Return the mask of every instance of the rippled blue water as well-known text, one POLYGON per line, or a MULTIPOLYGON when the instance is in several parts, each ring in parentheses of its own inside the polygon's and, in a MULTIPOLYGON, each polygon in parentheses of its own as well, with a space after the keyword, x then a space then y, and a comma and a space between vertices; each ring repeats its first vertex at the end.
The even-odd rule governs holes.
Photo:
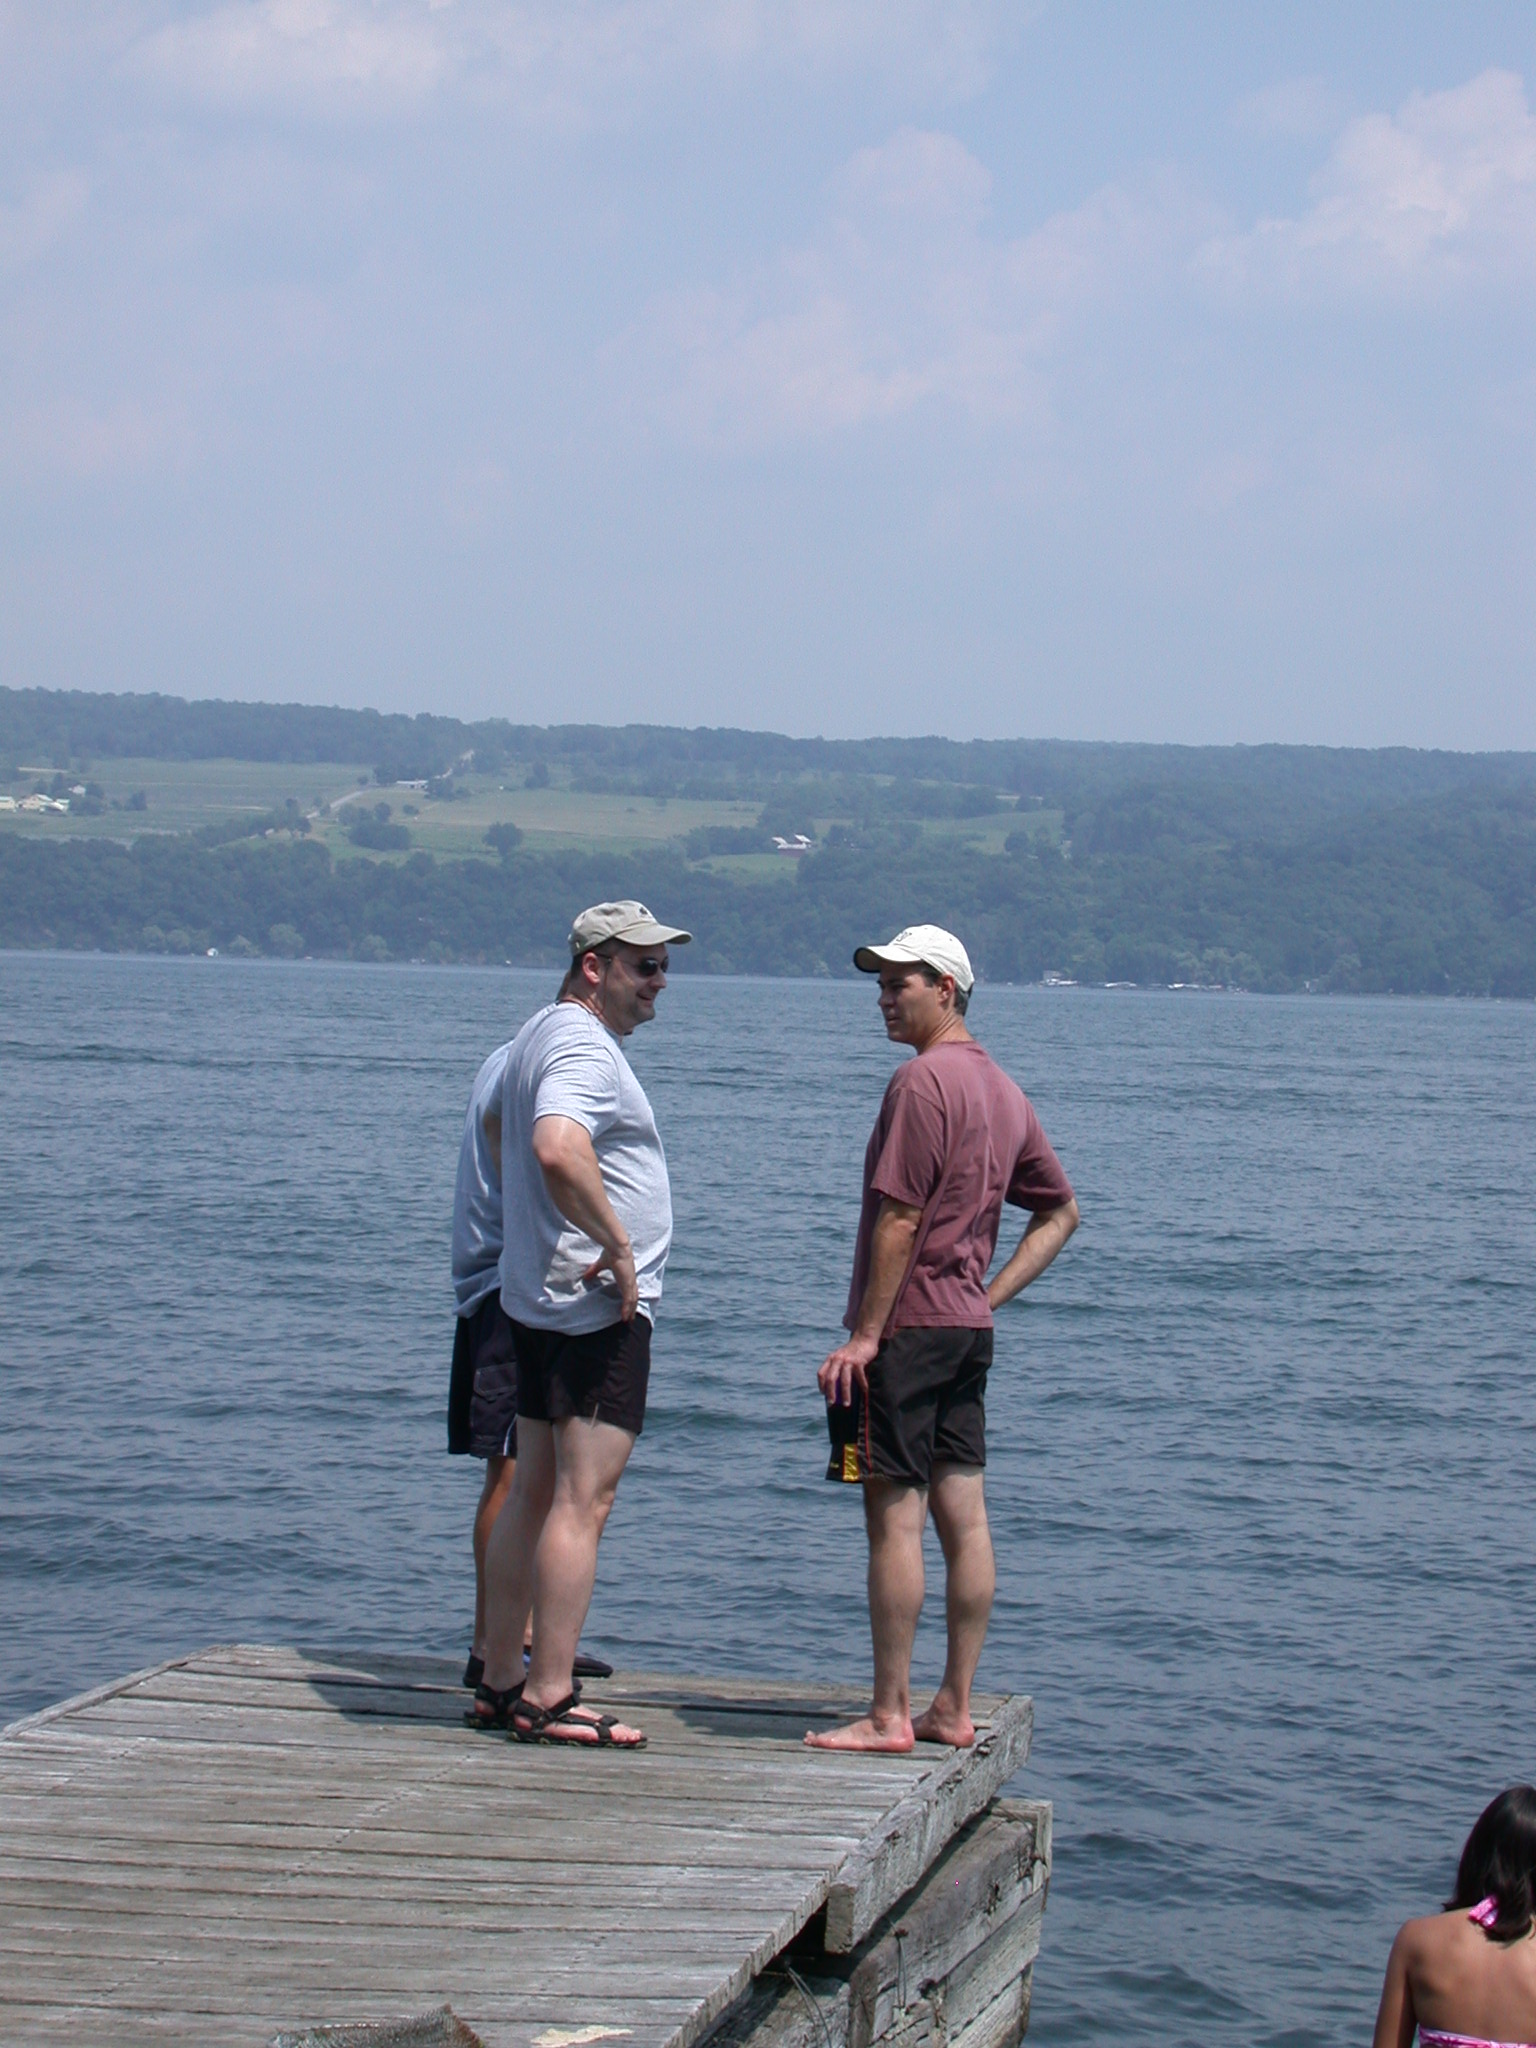
MULTIPOLYGON (((1057 1801, 1057 1863, 1030 2039, 1042 2043, 1342 2043, 1366 2039, 1391 1927, 1442 1893, 1467 1824, 1493 1789, 1536 1772, 1529 1592, 1536 1284, 1536 1007, 982 990, 975 1030, 1030 1091, 1081 1195, 1086 1223, 1055 1270, 1002 1321, 989 1404, 1000 1595, 982 1681, 1034 1691, 1038 1733, 1028 1783, 1057 1801)), ((546 977, 456 971, 6 955, 0 973, 0 1718, 197 1643, 235 1637, 458 1650, 469 1613, 468 1521, 479 1470, 441 1452, 450 1328, 445 1239, 462 1105, 479 1058, 547 995, 546 977)), ((631 1049, 668 1141, 678 1218, 647 1427, 611 1524, 589 1638, 620 1659, 720 1670, 862 1676, 868 1670, 857 1501, 822 1482, 824 1429, 812 1379, 843 1304, 861 1150, 891 1059, 866 984, 678 980, 631 1049)), ((930 1681, 941 1661, 936 1600, 918 1660, 930 1681)))

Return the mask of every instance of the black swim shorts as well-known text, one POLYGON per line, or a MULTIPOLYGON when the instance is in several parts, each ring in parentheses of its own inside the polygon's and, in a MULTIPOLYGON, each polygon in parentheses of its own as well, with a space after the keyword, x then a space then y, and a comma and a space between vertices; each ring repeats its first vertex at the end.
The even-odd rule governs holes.
POLYGON ((885 1340, 868 1368, 869 1392, 855 1417, 832 1410, 834 1446, 826 1477, 834 1481, 855 1481, 876 1477, 927 1488, 936 1464, 981 1470, 985 1465, 985 1387, 994 1349, 991 1329, 911 1328, 899 1330, 885 1340))
POLYGON ((650 1364, 651 1324, 638 1311, 631 1321, 613 1323, 595 1331, 571 1334, 513 1323, 518 1359, 518 1416, 548 1423, 578 1417, 611 1423, 638 1436, 643 1428, 650 1364))
POLYGON ((451 1455, 516 1456, 517 1373, 513 1326, 502 1307, 498 1292, 493 1291, 473 1312, 457 1318, 451 1372, 448 1411, 448 1448, 451 1455))

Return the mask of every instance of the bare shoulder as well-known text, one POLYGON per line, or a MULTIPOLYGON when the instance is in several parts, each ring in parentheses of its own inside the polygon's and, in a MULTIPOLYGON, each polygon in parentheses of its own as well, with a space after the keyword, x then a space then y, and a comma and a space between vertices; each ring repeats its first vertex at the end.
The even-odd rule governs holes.
POLYGON ((1482 1930, 1471 1921, 1465 1912, 1443 1911, 1409 1920, 1401 1927, 1394 1946, 1410 1961, 1441 1961, 1470 1952, 1480 1954, 1488 1947, 1482 1930))
POLYGON ((1393 1953, 1409 1964, 1427 1956, 1441 1953, 1447 1945, 1446 1934, 1452 1924, 1450 1916, 1443 1914, 1433 1914, 1408 1920, 1402 1925, 1393 1944, 1393 1953))
POLYGON ((1470 1988, 1486 1982, 1491 1967, 1496 1973, 1508 1952, 1493 1947, 1464 1911, 1431 1914, 1404 1923, 1393 1947, 1393 1960, 1399 1964, 1418 2003, 1428 1998, 1433 2009, 1443 1996, 1457 2003, 1470 1988))

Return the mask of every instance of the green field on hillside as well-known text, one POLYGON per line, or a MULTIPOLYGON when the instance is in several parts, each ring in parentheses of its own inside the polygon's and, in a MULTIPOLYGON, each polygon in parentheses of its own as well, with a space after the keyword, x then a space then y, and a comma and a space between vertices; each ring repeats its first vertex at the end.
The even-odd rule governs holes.
MULTIPOLYGON (((521 828, 532 851, 607 848, 643 849, 680 837, 701 826, 753 826, 760 806, 730 802, 648 798, 622 794, 585 794, 557 786, 542 788, 508 787, 495 780, 471 775, 455 779, 455 795, 437 802, 424 793, 385 787, 357 800, 363 804, 389 802, 394 819, 411 829, 413 845, 440 856, 453 857, 486 851, 483 833, 493 824, 510 823, 521 828)), ((338 832, 347 813, 344 808, 323 824, 338 832)))
POLYGON ((688 971, 849 972, 854 939, 925 916, 962 932, 982 978, 1293 990, 1536 995, 1536 757, 1272 747, 1190 748, 1036 741, 812 740, 712 729, 521 727, 336 709, 0 690, 0 788, 13 797, 94 785, 68 815, 0 813, 0 945, 553 963, 575 903, 628 894, 659 903, 696 933, 688 971), (772 835, 813 839, 803 857, 774 851, 772 835))
MULTIPOLYGON (((0 828, 42 840, 74 838, 131 840, 143 833, 185 832, 265 816, 292 801, 309 820, 310 835, 340 858, 391 858, 353 845, 345 828, 358 814, 387 804, 391 822, 409 829, 412 847, 443 858, 495 857, 484 838, 488 826, 511 823, 523 832, 528 851, 643 852, 709 827, 737 830, 755 828, 763 807, 759 801, 580 790, 570 786, 569 770, 557 769, 547 786, 533 787, 471 772, 453 777, 451 796, 378 783, 361 764, 161 760, 124 757, 67 772, 65 787, 83 781, 102 792, 100 813, 86 814, 75 797, 69 814, 0 812, 0 828), (143 808, 127 808, 136 792, 143 792, 143 808)), ((999 854, 1009 833, 1021 827, 1053 841, 1061 836, 1060 811, 1017 812, 1010 807, 975 819, 914 819, 925 836, 961 841, 981 852, 999 854)), ((711 870, 746 882, 782 878, 786 856, 766 849, 701 856, 711 870)), ((853 822, 857 808, 827 809, 824 783, 809 788, 803 827, 822 840, 835 824, 853 822)), ((3 788, 14 797, 55 787, 61 778, 53 768, 23 762, 3 788)), ((789 780, 777 805, 793 804, 796 781, 789 780)), ((890 777, 868 777, 870 789, 888 790, 890 777)))
MULTIPOLYGON (((77 783, 94 784, 104 792, 105 809, 98 815, 82 815, 74 798, 70 815, 0 812, 0 825, 44 839, 74 837, 127 839, 147 831, 181 832, 279 808, 291 797, 307 813, 356 789, 369 774, 361 764, 295 764, 230 760, 190 761, 127 758, 102 760, 64 777, 66 787, 77 783), (121 808, 141 790, 147 801, 142 811, 121 808)), ((35 787, 52 788, 56 770, 22 763, 2 789, 17 799, 35 787)))

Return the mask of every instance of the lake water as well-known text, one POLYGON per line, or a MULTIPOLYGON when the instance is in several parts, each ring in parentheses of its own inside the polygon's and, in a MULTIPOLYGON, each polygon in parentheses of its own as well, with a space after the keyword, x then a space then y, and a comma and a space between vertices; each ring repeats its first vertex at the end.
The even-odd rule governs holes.
MULTIPOLYGON (((1079 1192, 1086 1221, 1057 1267, 1001 1320, 988 1409, 1000 1592, 981 1682, 1035 1694, 1038 1730, 1027 1785, 1057 1802, 1057 1858, 1030 2038, 1039 2043, 1343 2044, 1367 2039, 1391 1929, 1444 1894, 1466 1826, 1496 1788, 1536 1774, 1530 1593, 1536 1304, 1536 1006, 1319 1001, 986 988, 972 1006, 975 1031, 1030 1092, 1079 1192)), ((163 1656, 231 1637, 460 1652, 472 1601, 467 1530, 479 1469, 441 1449, 451 1323, 446 1236, 464 1098, 478 1061, 548 994, 550 977, 498 972, 0 955, 0 1720, 163 1656)), ((617 1660, 703 1670, 864 1678, 863 1544, 856 1496, 823 1483, 825 1429, 812 1375, 838 1329, 865 1137, 891 1062, 868 984, 678 979, 631 1050, 669 1146, 678 1218, 646 1425, 607 1538, 588 1640, 617 1660)), ((931 1684, 942 1660, 935 1595, 916 1670, 931 1684)))

